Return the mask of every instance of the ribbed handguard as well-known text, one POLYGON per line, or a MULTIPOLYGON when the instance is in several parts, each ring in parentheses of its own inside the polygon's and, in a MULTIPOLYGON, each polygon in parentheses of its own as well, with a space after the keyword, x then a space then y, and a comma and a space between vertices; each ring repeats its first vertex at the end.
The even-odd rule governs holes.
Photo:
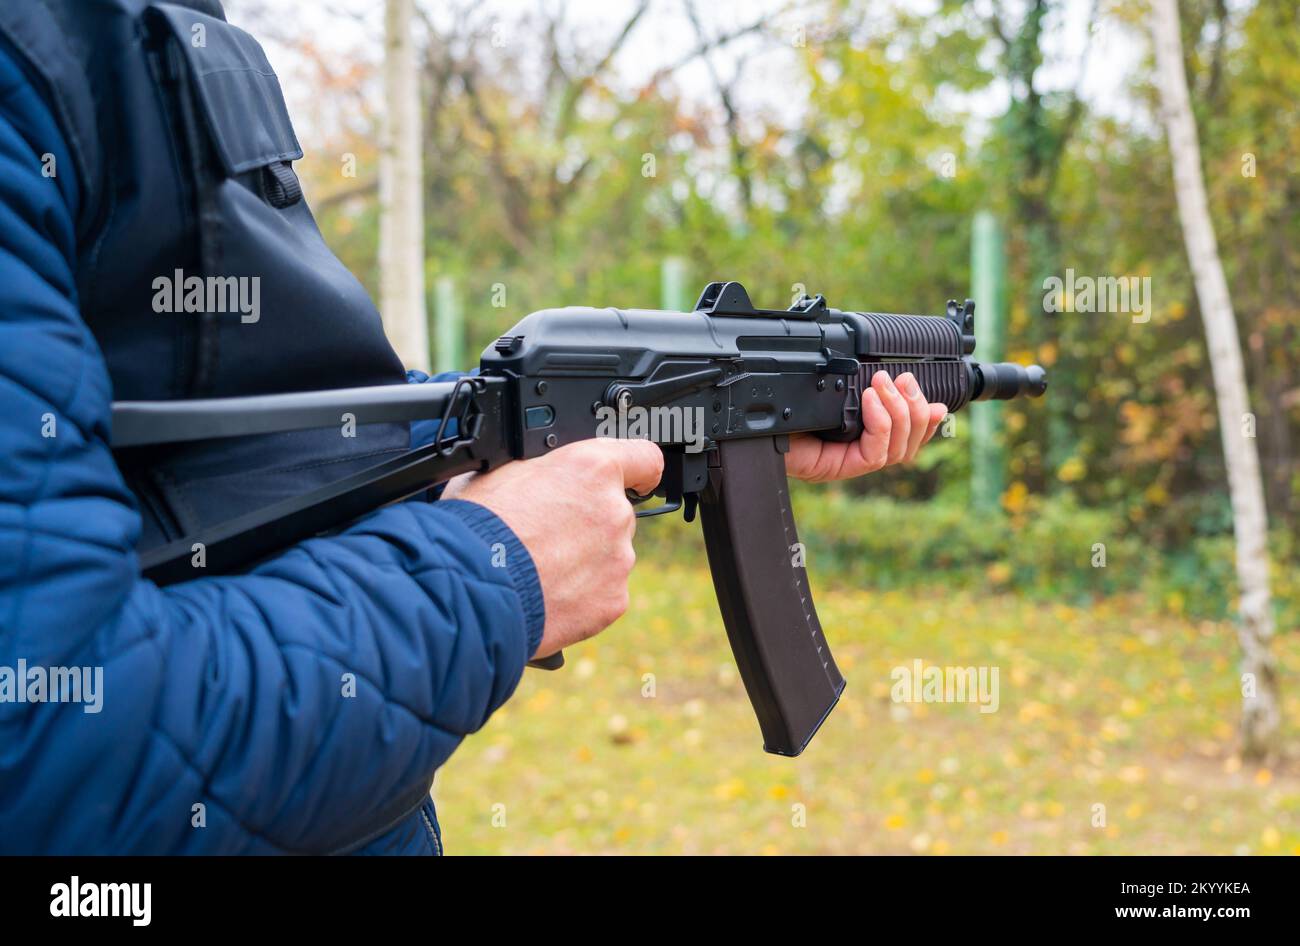
POLYGON ((910 372, 915 376, 928 402, 945 404, 952 414, 968 403, 970 392, 969 370, 966 364, 960 361, 928 362, 895 362, 865 363, 859 368, 859 391, 865 391, 877 371, 886 371, 892 380, 904 373, 910 372))

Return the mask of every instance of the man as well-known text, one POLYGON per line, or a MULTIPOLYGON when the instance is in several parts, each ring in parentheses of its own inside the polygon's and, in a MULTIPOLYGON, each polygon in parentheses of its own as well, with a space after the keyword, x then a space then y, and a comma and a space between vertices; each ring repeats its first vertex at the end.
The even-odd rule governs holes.
MULTIPOLYGON (((441 841, 428 792, 436 768, 511 695, 529 657, 547 655, 599 632, 625 611, 635 521, 624 489, 649 492, 660 478, 662 455, 650 442, 591 441, 449 484, 440 500, 401 503, 367 517, 337 536, 307 541, 240 577, 204 578, 161 590, 140 575, 137 552, 366 467, 411 445, 413 431, 398 425, 268 436, 114 455, 109 446, 110 400, 224 396, 406 381, 365 292, 323 245, 290 166, 301 155, 274 75, 254 40, 228 24, 216 0, 147 6, 142 0, 33 0, 0 6, 0 467, 0 849, 4 852, 439 853, 441 841), (505 546, 508 568, 493 568, 493 546, 505 546)), ((816 481, 856 475, 913 457, 944 415, 903 375, 897 389, 881 374, 863 402, 867 433, 854 445, 795 439, 788 472, 816 481)))

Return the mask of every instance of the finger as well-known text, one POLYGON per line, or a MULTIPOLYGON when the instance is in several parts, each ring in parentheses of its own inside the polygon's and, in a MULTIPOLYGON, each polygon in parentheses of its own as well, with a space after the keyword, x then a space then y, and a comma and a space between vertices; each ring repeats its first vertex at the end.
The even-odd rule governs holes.
POLYGON ((864 462, 863 473, 875 472, 883 467, 887 461, 892 424, 892 420, 881 399, 874 387, 868 387, 862 397, 862 406, 863 434, 857 443, 864 462))
POLYGON ((893 381, 885 371, 879 371, 873 376, 872 384, 889 414, 892 422, 888 454, 888 464, 894 464, 899 462, 905 457, 911 429, 910 411, 906 402, 893 381))
POLYGON ((930 404, 930 417, 923 443, 927 443, 931 440, 946 416, 948 411, 946 405, 942 404, 930 404))
POLYGON ((626 439, 622 440, 601 440, 615 448, 614 456, 621 466, 624 487, 633 489, 639 495, 648 495, 657 487, 662 476, 664 460, 662 451, 658 445, 651 441, 638 439, 626 439))
POLYGON ((904 462, 910 462, 914 459, 924 440, 929 420, 929 405, 914 375, 908 371, 898 377, 897 387, 907 402, 909 414, 910 428, 904 462))

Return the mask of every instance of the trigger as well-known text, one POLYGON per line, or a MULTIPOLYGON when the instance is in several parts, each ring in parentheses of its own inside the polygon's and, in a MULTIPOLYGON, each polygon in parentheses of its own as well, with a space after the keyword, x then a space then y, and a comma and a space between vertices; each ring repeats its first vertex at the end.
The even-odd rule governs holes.
POLYGON ((688 493, 683 498, 683 516, 685 522, 690 523, 694 521, 699 504, 699 493, 688 493))

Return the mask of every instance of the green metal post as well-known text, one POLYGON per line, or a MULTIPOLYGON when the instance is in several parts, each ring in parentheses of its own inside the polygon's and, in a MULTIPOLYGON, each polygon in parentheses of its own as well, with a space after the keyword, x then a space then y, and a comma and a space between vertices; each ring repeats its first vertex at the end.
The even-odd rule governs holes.
POLYGON ((454 277, 442 276, 437 278, 435 285, 435 373, 464 370, 468 367, 463 360, 463 317, 454 277))
POLYGON ((687 263, 682 257, 670 256, 663 259, 661 270, 661 306, 664 310, 675 311, 687 311, 695 301, 688 298, 686 285, 687 275, 687 263))
MULTIPOLYGON (((1003 360, 1006 316, 1006 299, 1005 282, 1006 264, 1003 236, 997 220, 989 211, 978 211, 973 222, 972 245, 972 289, 975 302, 976 357, 981 361, 991 362, 1003 360)), ((1001 418, 1002 407, 991 402, 982 402, 969 405, 969 415, 972 467, 971 494, 973 507, 980 511, 995 511, 1005 488, 1006 461, 1001 418)))

